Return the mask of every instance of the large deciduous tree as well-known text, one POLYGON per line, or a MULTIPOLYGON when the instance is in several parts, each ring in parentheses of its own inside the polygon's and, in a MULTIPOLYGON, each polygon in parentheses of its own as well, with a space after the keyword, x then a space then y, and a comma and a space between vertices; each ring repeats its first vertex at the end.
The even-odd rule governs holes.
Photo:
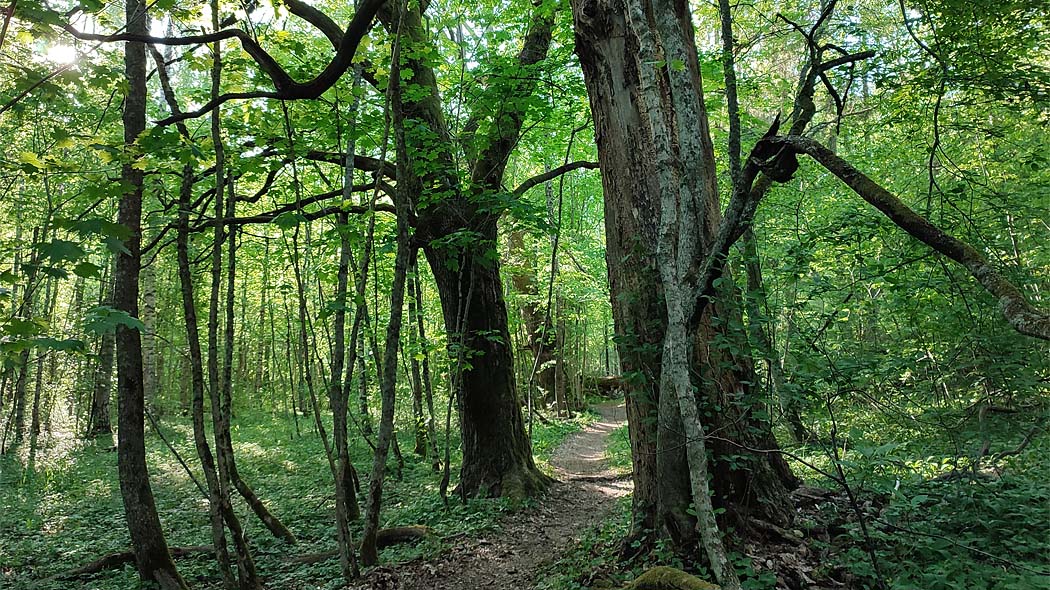
MULTIPOLYGON (((719 582, 730 588, 739 584, 725 563, 707 494, 741 525, 756 517, 779 525, 790 521, 793 511, 787 491, 795 482, 749 389, 754 380, 748 345, 743 338, 739 296, 724 263, 730 247, 750 225, 755 209, 772 182, 787 182, 798 168, 797 154, 808 154, 905 231, 966 268, 988 292, 997 297, 1004 315, 1020 333, 1050 339, 1048 315, 1036 307, 977 250, 937 228, 875 182, 819 143, 797 136, 813 113, 795 112, 792 135, 777 137, 778 121, 756 145, 743 167, 733 162, 733 195, 723 217, 719 206, 713 148, 705 110, 689 2, 662 0, 573 0, 576 40, 594 116, 605 194, 610 286, 621 358, 629 377, 628 412, 635 469, 635 530, 667 533, 682 549, 692 547, 693 519, 684 511, 692 499, 701 524, 697 529, 719 582)), ((820 71, 870 56, 864 52, 823 62, 813 54, 808 67, 820 71)), ((812 109, 812 72, 806 75, 797 110, 812 109)), ((734 133, 739 152, 739 120, 735 120, 734 133)), ((723 34, 730 35, 727 14, 723 34)))
MULTIPOLYGON (((459 486, 462 495, 527 496, 545 488, 547 480, 536 468, 524 427, 516 387, 507 312, 496 249, 497 225, 501 210, 494 206, 493 196, 501 190, 507 162, 519 137, 526 113, 524 103, 536 86, 534 77, 522 76, 504 89, 503 102, 492 112, 475 112, 471 120, 488 119, 488 133, 472 136, 470 182, 464 187, 458 178, 455 163, 455 143, 444 117, 435 71, 428 59, 429 36, 419 5, 411 3, 402 8, 389 4, 378 16, 390 32, 400 31, 405 48, 402 67, 406 87, 414 91, 391 110, 393 118, 406 128, 405 151, 398 153, 398 183, 419 187, 412 197, 417 217, 415 240, 424 252, 436 282, 450 342, 458 342, 469 366, 463 367, 457 389, 463 441, 463 461, 459 486)), ((552 3, 538 4, 517 60, 525 69, 543 61, 550 45, 554 20, 552 3)))
MULTIPOLYGON (((645 2, 642 10, 651 17, 663 10, 679 21, 678 38, 666 39, 644 19, 629 19, 625 3, 615 0, 573 0, 577 50, 583 69, 594 119, 605 197, 609 279, 619 353, 628 385, 627 405, 634 467, 634 538, 651 531, 669 535, 680 548, 692 547, 696 543, 695 520, 691 513, 690 465, 686 457, 687 442, 678 399, 660 392, 661 360, 667 326, 664 286, 657 263, 663 209, 661 171, 678 181, 702 184, 689 198, 697 199, 698 256, 706 255, 721 220, 712 149, 704 109, 693 30, 687 7, 666 2, 645 2), (642 85, 641 38, 658 46, 648 49, 662 54, 671 42, 684 54, 664 63, 660 84, 642 85), (695 127, 680 127, 681 106, 690 106, 695 114, 695 127), (676 78, 675 91, 682 94, 683 105, 670 104, 670 77, 676 78), (652 122, 658 119, 675 132, 663 138, 652 122)), ((787 492, 796 481, 783 459, 775 452, 757 453, 748 449, 774 450, 776 446, 767 422, 755 411, 761 403, 750 391, 754 381, 752 361, 741 326, 738 294, 731 280, 723 281, 714 301, 690 326, 690 369, 704 431, 718 435, 707 442, 713 455, 711 471, 715 506, 725 508, 729 517, 743 524, 749 516, 779 524, 789 523, 793 511, 787 492)))

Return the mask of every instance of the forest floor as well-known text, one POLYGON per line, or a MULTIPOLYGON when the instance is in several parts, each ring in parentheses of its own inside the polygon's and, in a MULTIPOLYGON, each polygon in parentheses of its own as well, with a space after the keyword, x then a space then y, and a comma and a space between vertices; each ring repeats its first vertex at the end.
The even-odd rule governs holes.
POLYGON ((620 401, 600 404, 592 407, 602 417, 568 438, 553 454, 551 461, 557 480, 546 495, 538 499, 534 506, 505 515, 494 530, 475 539, 465 539, 455 543, 439 557, 373 570, 357 588, 412 590, 472 590, 476 589, 521 590, 534 587, 535 577, 543 566, 558 558, 588 530, 599 524, 612 513, 618 499, 632 491, 631 475, 613 469, 605 458, 611 432, 626 423, 625 405, 620 401))

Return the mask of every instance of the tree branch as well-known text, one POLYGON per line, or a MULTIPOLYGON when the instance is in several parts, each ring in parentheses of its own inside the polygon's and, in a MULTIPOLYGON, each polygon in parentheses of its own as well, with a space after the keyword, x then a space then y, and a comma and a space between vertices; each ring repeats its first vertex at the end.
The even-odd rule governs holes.
MULTIPOLYGON (((323 162, 344 166, 346 157, 345 154, 334 152, 329 152, 318 150, 310 150, 303 157, 308 160, 312 161, 323 162)), ((353 167, 357 170, 372 172, 379 170, 381 160, 359 154, 354 154, 354 158, 353 167)), ((383 175, 392 180, 396 180, 396 167, 393 163, 387 162, 382 163, 383 175)))
POLYGON ((969 244, 945 232, 911 209, 903 202, 880 185, 815 140, 796 136, 787 136, 766 139, 771 144, 809 155, 841 180, 862 198, 889 218, 895 224, 917 239, 964 267, 988 292, 997 298, 1003 314, 1014 329, 1023 334, 1050 341, 1050 314, 1033 306, 1016 285, 995 269, 985 256, 969 244))
POLYGON ((551 180, 571 171, 579 169, 599 169, 599 164, 595 162, 583 161, 576 161, 558 167, 530 178, 521 183, 513 192, 513 195, 520 196, 535 186, 551 180))
MULTIPOLYGON (((339 37, 336 54, 323 71, 311 80, 299 83, 291 77, 278 62, 245 31, 238 29, 228 29, 207 34, 178 37, 160 37, 127 33, 107 35, 84 33, 69 25, 63 25, 64 29, 78 39, 106 42, 122 41, 164 45, 193 45, 235 38, 272 82, 276 92, 262 91, 223 94, 196 111, 174 115, 158 122, 158 125, 167 125, 189 118, 198 117, 231 100, 254 98, 275 98, 285 100, 314 99, 334 85, 350 65, 361 41, 370 28, 377 13, 386 0, 364 0, 345 31, 339 37)), ((315 9, 293 0, 289 4, 289 9, 320 29, 331 39, 333 21, 315 9)))
MULTIPOLYGON (((316 195, 290 203, 283 204, 270 211, 256 215, 226 219, 224 223, 228 225, 244 225, 270 223, 280 215, 300 210, 305 206, 342 196, 343 190, 338 189, 316 195)), ((364 206, 333 206, 312 212, 302 211, 304 218, 311 221, 341 211, 358 214, 367 212, 368 208, 364 206)), ((203 231, 214 225, 214 219, 205 219, 190 231, 195 232, 203 231)), ((364 192, 375 188, 374 182, 361 185, 353 185, 353 192, 364 192)), ((378 211, 394 212, 392 205, 378 204, 374 209, 378 211)))

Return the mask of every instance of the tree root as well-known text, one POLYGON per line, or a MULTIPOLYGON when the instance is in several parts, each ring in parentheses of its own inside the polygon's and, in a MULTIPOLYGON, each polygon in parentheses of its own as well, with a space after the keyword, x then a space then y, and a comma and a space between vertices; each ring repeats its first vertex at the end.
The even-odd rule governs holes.
MULTIPOLYGON (((134 563, 135 556, 131 550, 106 555, 83 566, 53 576, 50 580, 71 580, 109 570, 118 569, 129 563, 134 563)), ((209 545, 197 546, 170 547, 169 550, 173 558, 189 557, 214 553, 213 547, 209 545)))

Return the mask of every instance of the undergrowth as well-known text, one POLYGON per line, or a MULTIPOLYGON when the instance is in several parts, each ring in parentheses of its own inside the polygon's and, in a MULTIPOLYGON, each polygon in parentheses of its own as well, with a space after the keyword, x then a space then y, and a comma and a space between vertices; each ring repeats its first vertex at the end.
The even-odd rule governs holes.
MULTIPOLYGON (((1050 444, 1044 432, 1019 454, 998 462, 999 471, 987 469, 966 473, 973 465, 959 449, 976 447, 986 437, 1005 450, 1018 447, 1031 419, 958 423, 960 412, 941 411, 942 415, 898 415, 899 421, 873 415, 868 407, 840 413, 838 462, 860 504, 873 546, 877 566, 873 565, 859 522, 840 486, 833 480, 835 456, 826 443, 788 449, 795 472, 809 484, 835 491, 831 500, 801 513, 793 528, 809 546, 812 576, 834 581, 832 585, 860 589, 879 588, 880 581, 887 590, 1033 590, 1050 588, 1050 485, 1046 477, 1050 459, 1050 444), (930 425, 950 424, 957 429, 951 438, 930 425), (811 533, 818 529, 832 533, 820 540, 811 533)), ((614 516, 594 530, 588 531, 578 545, 543 571, 538 588, 545 590, 581 590, 585 588, 619 588, 655 564, 690 569, 665 545, 658 545, 649 555, 621 562, 621 547, 629 525, 630 497, 622 499, 614 516)), ((630 445, 625 425, 611 433, 606 456, 615 469, 630 471, 630 445)), ((751 568, 752 560, 738 554, 737 566, 744 587, 753 590, 777 587, 775 576, 751 568)), ((701 569, 693 572, 710 581, 711 577, 701 569)), ((826 434, 829 424, 818 425, 826 434)))
MULTIPOLYGON (((53 590, 80 587, 102 590, 135 588, 139 582, 132 566, 68 583, 48 578, 111 553, 127 550, 128 542, 112 440, 82 441, 66 439, 66 444, 48 446, 47 438, 33 457, 0 457, 0 589, 53 590)), ((268 587, 285 589, 332 588, 340 577, 337 559, 308 565, 288 563, 289 556, 328 551, 335 548, 334 505, 331 477, 320 439, 313 432, 309 418, 300 418, 301 435, 297 435, 294 422, 288 417, 244 413, 232 427, 239 470, 275 514, 295 533, 300 543, 291 548, 273 538, 241 502, 235 506, 251 540, 258 568, 268 587)), ((439 492, 440 473, 433 473, 428 460, 413 455, 411 432, 398 433, 405 464, 400 470, 392 452, 388 467, 389 479, 384 495, 383 526, 421 524, 433 528, 435 541, 391 547, 381 552, 381 563, 399 562, 439 553, 447 540, 473 536, 492 527, 500 516, 513 508, 501 500, 471 500, 463 505, 450 488, 449 507, 445 510, 439 492)), ((147 431, 148 461, 159 513, 170 546, 210 545, 207 503, 187 473, 154 432, 147 431)), ((573 420, 534 424, 533 442, 538 464, 543 469, 558 444, 590 419, 585 416, 573 420)), ((191 467, 197 463, 189 420, 172 416, 163 422, 162 432, 191 467)), ((218 587, 218 574, 210 557, 180 559, 178 565, 187 581, 197 588, 218 587)), ((372 450, 360 440, 350 451, 366 490, 372 450)), ((460 458, 455 451, 451 459, 454 487, 460 458)), ((453 433, 451 448, 459 449, 458 433, 453 433)), ((202 474, 194 467, 194 477, 203 482, 202 474)), ((360 539, 359 526, 352 533, 360 539)))

